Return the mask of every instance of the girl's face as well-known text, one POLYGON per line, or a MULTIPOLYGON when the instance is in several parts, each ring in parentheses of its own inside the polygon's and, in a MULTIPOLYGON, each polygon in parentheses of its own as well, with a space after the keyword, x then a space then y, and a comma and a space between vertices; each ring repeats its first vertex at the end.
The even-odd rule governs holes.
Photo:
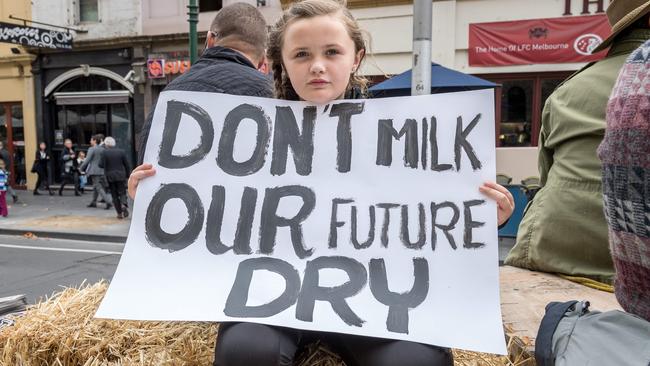
POLYGON ((324 104, 343 97, 349 82, 351 74, 356 70, 362 58, 364 51, 355 52, 354 42, 350 37, 342 20, 334 16, 327 15, 297 20, 290 24, 285 31, 284 40, 281 51, 283 64, 294 89, 302 100, 320 104, 324 104))
POLYGON ((44 151, 46 148, 46 147, 45 143, 40 143, 39 148, 44 151))

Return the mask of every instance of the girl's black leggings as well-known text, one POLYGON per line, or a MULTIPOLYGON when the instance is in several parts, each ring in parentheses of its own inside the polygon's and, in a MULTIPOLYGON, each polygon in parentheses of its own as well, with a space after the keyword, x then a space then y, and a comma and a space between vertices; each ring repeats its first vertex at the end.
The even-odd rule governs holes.
POLYGON ((453 357, 448 349, 412 342, 332 333, 303 331, 299 330, 252 323, 223 323, 220 327, 215 353, 214 366, 292 366, 296 354, 300 347, 319 339, 334 348, 344 360, 347 366, 453 366, 453 357))

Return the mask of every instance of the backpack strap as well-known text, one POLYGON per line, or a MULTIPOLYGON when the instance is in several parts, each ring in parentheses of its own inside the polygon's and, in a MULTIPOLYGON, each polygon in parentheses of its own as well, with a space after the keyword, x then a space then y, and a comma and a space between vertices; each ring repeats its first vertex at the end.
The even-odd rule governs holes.
POLYGON ((565 315, 566 312, 578 302, 574 300, 562 303, 558 302, 552 302, 547 305, 545 315, 542 320, 539 328, 535 343, 535 358, 538 366, 554 366, 553 346, 552 342, 553 336, 560 321, 565 315))

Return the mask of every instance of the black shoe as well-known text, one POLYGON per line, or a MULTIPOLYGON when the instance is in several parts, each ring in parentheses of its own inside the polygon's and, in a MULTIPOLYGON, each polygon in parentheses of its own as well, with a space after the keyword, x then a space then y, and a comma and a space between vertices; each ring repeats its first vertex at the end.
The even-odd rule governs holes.
POLYGON ((13 197, 13 202, 14 204, 18 202, 18 198, 15 194, 13 197))
POLYGON ((112 204, 111 203, 107 203, 105 209, 108 210, 112 208, 112 204))
POLYGON ((126 218, 129 216, 129 212, 128 209, 124 208, 123 211, 123 217, 126 218))
POLYGON ((87 205, 87 207, 92 208, 96 208, 97 206, 95 202, 91 202, 91 203, 87 205))
POLYGON ((75 196, 81 196, 80 192, 76 191, 78 192, 75 192, 75 196))
POLYGON ((33 195, 41 195, 38 191, 34 190, 33 193, 33 195))

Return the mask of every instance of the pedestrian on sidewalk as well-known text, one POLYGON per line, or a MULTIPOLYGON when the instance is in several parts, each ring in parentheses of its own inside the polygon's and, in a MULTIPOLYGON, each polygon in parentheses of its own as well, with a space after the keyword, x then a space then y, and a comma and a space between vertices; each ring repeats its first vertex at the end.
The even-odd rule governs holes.
POLYGON ((66 139, 64 142, 64 149, 62 155, 61 161, 62 167, 62 180, 61 185, 59 189, 59 196, 62 196, 63 189, 68 182, 74 184, 75 196, 80 196, 79 187, 79 177, 77 161, 77 154, 73 147, 72 139, 66 139))
POLYGON ((18 201, 18 197, 13 189, 10 184, 9 175, 12 164, 11 154, 5 149, 3 141, 0 141, 0 160, 3 160, 5 165, 5 170, 7 174, 7 179, 6 192, 12 196, 14 204, 18 201))
POLYGON ((54 194, 49 185, 48 178, 48 167, 50 159, 50 155, 47 151, 47 146, 45 142, 41 142, 39 145, 39 149, 36 153, 32 171, 36 173, 38 177, 33 193, 35 195, 41 195, 38 191, 42 184, 44 185, 46 190, 48 191, 50 195, 54 194))
POLYGON ((127 177, 130 175, 131 169, 125 153, 122 149, 115 147, 116 143, 115 139, 109 136, 103 141, 106 148, 103 153, 99 166, 104 169, 104 173, 112 196, 113 204, 117 213, 117 218, 121 219, 129 216, 129 212, 127 207, 126 186, 127 177))
POLYGON ((8 174, 6 170, 6 165, 4 160, 0 158, 0 216, 4 217, 8 217, 8 209, 6 199, 7 190, 8 186, 8 174))
MULTIPOLYGON (((82 194, 85 193, 85 187, 87 184, 87 177, 83 171, 79 168, 78 168, 79 180, 79 189, 82 194)), ((86 154, 83 150, 78 152, 77 162, 77 166, 81 167, 86 158, 86 154)))
POLYGON ((97 200, 99 196, 106 204, 105 210, 112 208, 111 199, 106 190, 107 184, 103 169, 99 165, 105 150, 104 141, 104 135, 100 134, 96 134, 91 138, 90 143, 91 147, 88 151, 88 155, 83 163, 80 167, 80 170, 86 174, 86 176, 90 178, 90 181, 93 186, 93 196, 91 201, 88 205, 88 207, 97 207, 97 200))

